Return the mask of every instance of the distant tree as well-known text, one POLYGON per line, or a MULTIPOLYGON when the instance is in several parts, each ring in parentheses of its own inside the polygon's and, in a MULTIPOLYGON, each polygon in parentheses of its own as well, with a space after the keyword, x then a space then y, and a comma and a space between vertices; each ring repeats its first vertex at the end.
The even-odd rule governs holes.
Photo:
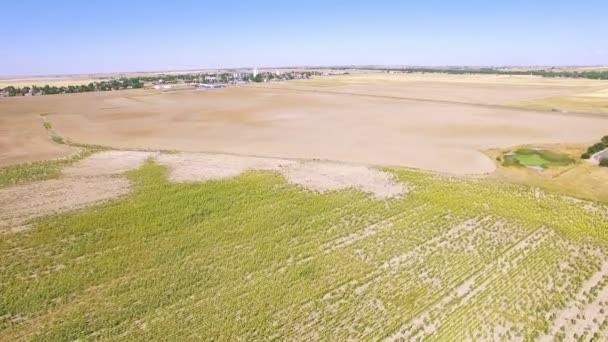
POLYGON ((608 158, 605 157, 600 160, 599 165, 603 167, 608 167, 608 158))
POLYGON ((16 96, 17 92, 17 90, 16 88, 12 86, 9 86, 4 89, 8 94, 8 96, 16 96))
POLYGON ((604 136, 601 140, 601 141, 603 144, 608 146, 608 135, 604 136))
POLYGON ((132 88, 138 89, 139 88, 143 88, 144 84, 139 80, 141 79, 136 78, 131 80, 131 84, 132 88))

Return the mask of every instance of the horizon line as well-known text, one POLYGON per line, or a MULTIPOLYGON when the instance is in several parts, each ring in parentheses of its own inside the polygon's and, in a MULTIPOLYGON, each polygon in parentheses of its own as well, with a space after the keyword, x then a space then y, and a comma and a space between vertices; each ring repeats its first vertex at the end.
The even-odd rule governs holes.
POLYGON ((608 68, 608 64, 568 64, 530 65, 516 64, 510 65, 506 64, 498 65, 476 65, 472 64, 468 65, 451 64, 441 65, 424 65, 406 64, 402 65, 398 64, 345 64, 341 65, 302 65, 280 66, 248 66, 232 67, 210 68, 197 68, 142 70, 121 71, 99 72, 66 73, 54 74, 42 74, 0 75, 0 79, 6 80, 17 79, 30 79, 48 77, 58 78, 63 77, 83 76, 88 75, 94 76, 124 74, 133 74, 154 73, 161 74, 166 73, 204 71, 205 70, 215 71, 230 70, 244 70, 257 68, 258 70, 275 69, 323 69, 346 68, 356 69, 371 68, 435 68, 535 68, 539 69, 550 68, 608 68))

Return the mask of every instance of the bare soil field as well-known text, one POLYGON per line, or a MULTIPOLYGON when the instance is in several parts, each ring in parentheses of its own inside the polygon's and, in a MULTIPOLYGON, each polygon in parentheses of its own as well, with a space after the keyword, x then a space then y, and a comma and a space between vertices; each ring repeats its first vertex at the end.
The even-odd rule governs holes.
POLYGON ((100 201, 110 199, 127 193, 129 189, 129 183, 126 179, 102 176, 89 178, 84 177, 55 179, 0 189, 0 232, 8 228, 13 231, 19 231, 24 228, 22 225, 35 218, 72 210, 84 207, 100 201))
POLYGON ((47 132, 43 126, 42 121, 40 116, 22 112, 13 108, 5 110, 5 103, 4 99, 0 99, 0 128, 0 166, 19 163, 57 158, 75 152, 75 149, 65 145, 56 144, 48 137, 47 132))
POLYGON ((9 78, 0 78, 0 88, 4 88, 10 86, 19 87, 23 87, 27 86, 30 87, 34 85, 41 87, 46 85, 59 87, 62 86, 76 85, 87 84, 93 82, 100 81, 108 78, 102 77, 97 77, 85 75, 79 75, 77 76, 60 76, 38 77, 9 78))
MULTIPOLYGON (((608 82, 583 79, 567 79, 512 75, 470 75, 424 74, 419 73, 407 74, 391 74, 376 72, 372 73, 357 73, 345 76, 339 75, 292 82, 280 85, 295 89, 309 89, 318 87, 324 90, 330 90, 341 93, 348 93, 374 95, 410 99, 433 100, 450 103, 450 102, 480 104, 506 105, 516 101, 565 95, 608 88, 608 82)), ((274 86, 272 83, 266 86, 274 86)))
POLYGON ((117 177, 126 172, 140 167, 146 159, 156 155, 148 152, 114 151, 106 151, 94 154, 76 164, 62 170, 62 176, 58 179, 52 179, 4 188, 0 189, 0 233, 3 229, 10 228, 9 231, 19 231, 25 228, 24 224, 34 218, 60 213, 77 209, 126 194, 130 188, 129 182, 125 177, 117 177))
POLYGON ((202 181, 234 177, 248 170, 262 170, 279 171, 290 183, 298 185, 306 189, 320 192, 354 188, 373 195, 378 198, 385 198, 398 197, 406 193, 407 189, 405 185, 394 181, 390 174, 364 166, 330 162, 301 161, 215 154, 193 153, 179 153, 177 154, 161 154, 156 159, 159 163, 170 168, 170 179, 177 182, 190 181, 202 181))
POLYGON ((7 164, 28 160, 49 158, 49 154, 39 152, 48 149, 59 155, 68 151, 49 142, 41 125, 39 114, 46 113, 56 132, 69 141, 129 149, 170 149, 189 152, 212 152, 281 158, 320 159, 367 164, 405 166, 455 174, 480 174, 492 172, 495 168, 494 162, 479 151, 491 148, 523 144, 567 142, 586 143, 603 135, 608 124, 608 117, 598 113, 565 113, 507 107, 512 103, 547 97, 596 92, 608 88, 608 82, 584 80, 546 79, 537 77, 425 75, 359 73, 351 75, 323 77, 301 82, 271 83, 261 85, 211 90, 190 90, 170 92, 141 90, 0 99, 0 120, 4 133, 0 142, 0 163, 7 164))

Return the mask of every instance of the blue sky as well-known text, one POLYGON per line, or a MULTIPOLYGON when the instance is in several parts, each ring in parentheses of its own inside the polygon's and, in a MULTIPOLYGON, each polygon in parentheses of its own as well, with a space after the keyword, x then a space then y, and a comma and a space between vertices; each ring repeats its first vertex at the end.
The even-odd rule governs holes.
POLYGON ((404 65, 589 65, 608 64, 608 1, 563 1, 557 0, 517 1, 330 1, 245 1, 161 1, 149 0, 114 1, 48 1, 30 0, 26 1, 3 1, 0 7, 0 75, 29 75, 206 68, 266 66, 379 64, 404 65))

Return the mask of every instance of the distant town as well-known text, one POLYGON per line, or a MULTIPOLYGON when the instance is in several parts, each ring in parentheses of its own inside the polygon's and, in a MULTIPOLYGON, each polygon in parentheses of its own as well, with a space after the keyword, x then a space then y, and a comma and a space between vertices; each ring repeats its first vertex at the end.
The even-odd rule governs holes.
POLYGON ((348 74, 344 71, 336 72, 324 72, 308 70, 304 71, 285 70, 261 71, 254 69, 248 72, 242 71, 206 73, 161 74, 132 77, 123 77, 103 80, 77 85, 53 86, 49 85, 39 86, 35 85, 18 87, 10 86, 0 89, 0 97, 32 96, 89 92, 147 88, 161 90, 171 90, 195 88, 221 88, 249 83, 275 82, 299 79, 308 79, 315 76, 321 76, 333 74, 348 74))
POLYGON ((243 69, 208 72, 158 73, 126 77, 99 77, 99 80, 75 85, 55 85, 7 86, 0 89, 0 97, 31 96, 116 90, 145 88, 161 90, 171 90, 195 88, 221 88, 248 83, 255 83, 285 81, 297 79, 308 79, 312 77, 341 74, 348 74, 352 71, 371 71, 391 73, 435 73, 461 75, 468 74, 536 76, 552 78, 575 78, 603 80, 608 80, 608 71, 603 68, 594 69, 560 68, 519 68, 491 67, 480 68, 472 67, 399 67, 375 66, 333 66, 324 68, 306 69, 266 69, 258 72, 257 68, 247 70, 243 69))
POLYGON ((248 83, 257 83, 268 82, 285 81, 297 79, 308 79, 314 76, 320 76, 327 75, 330 73, 315 71, 283 71, 279 70, 258 72, 257 68, 249 72, 232 72, 210 73, 187 74, 167 75, 162 75, 154 80, 147 78, 143 81, 153 81, 153 89, 174 89, 195 87, 196 88, 221 88, 233 85, 248 83))

